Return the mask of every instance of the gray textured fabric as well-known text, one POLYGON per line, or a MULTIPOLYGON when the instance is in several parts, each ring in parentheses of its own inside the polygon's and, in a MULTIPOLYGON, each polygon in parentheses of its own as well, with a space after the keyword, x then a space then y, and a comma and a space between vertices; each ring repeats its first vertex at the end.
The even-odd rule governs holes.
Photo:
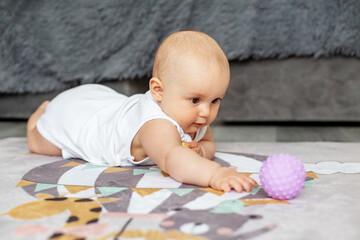
POLYGON ((161 0, 145 1, 141 0, 129 1, 106 0, 102 1, 23 1, 2 0, 0 4, 0 93, 41 93, 60 90, 84 83, 140 77, 151 74, 152 60, 159 43, 169 34, 177 30, 192 29, 206 32, 217 40, 230 60, 277 58, 284 58, 290 56, 303 56, 326 57, 335 54, 360 57, 360 1, 356 0, 343 1, 339 0, 298 1, 294 0, 222 1, 173 1, 161 0))

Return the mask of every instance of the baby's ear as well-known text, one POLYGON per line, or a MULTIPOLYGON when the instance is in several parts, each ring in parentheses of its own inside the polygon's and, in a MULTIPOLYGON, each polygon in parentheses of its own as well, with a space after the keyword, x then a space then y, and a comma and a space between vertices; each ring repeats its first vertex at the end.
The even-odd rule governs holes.
POLYGON ((154 77, 150 79, 149 84, 149 88, 152 95, 156 101, 161 102, 163 94, 163 84, 161 80, 157 78, 154 77))

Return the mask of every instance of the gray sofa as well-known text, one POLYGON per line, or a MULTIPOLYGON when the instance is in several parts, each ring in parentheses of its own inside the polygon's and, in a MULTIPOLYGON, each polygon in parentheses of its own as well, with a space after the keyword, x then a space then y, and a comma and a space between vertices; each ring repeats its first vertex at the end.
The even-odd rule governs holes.
POLYGON ((159 44, 169 34, 180 29, 192 29, 206 32, 217 40, 231 62, 231 84, 219 115, 219 120, 227 122, 300 121, 345 121, 355 122, 360 120, 360 76, 360 2, 356 0, 342 1, 338 0, 298 1, 267 0, 253 1, 197 1, 193 0, 177 1, 156 0, 150 1, 118 1, 114 0, 100 1, 17 1, 6 0, 0 2, 0 119, 26 119, 41 101, 50 99, 63 90, 85 83, 103 83, 127 95, 146 91, 154 54, 159 44))

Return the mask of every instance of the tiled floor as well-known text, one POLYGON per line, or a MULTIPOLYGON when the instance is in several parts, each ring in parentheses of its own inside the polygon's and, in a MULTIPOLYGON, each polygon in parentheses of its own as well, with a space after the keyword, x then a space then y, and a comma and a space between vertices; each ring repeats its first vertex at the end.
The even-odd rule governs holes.
MULTIPOLYGON (((215 141, 220 142, 287 142, 310 141, 326 141, 349 142, 360 142, 360 125, 344 126, 346 125, 338 126, 333 126, 311 125, 296 126, 287 124, 288 125, 260 125, 228 124, 221 124, 217 123, 212 126, 212 129, 215 141)), ((0 121, 0 139, 10 137, 26 137, 26 121, 0 121)))

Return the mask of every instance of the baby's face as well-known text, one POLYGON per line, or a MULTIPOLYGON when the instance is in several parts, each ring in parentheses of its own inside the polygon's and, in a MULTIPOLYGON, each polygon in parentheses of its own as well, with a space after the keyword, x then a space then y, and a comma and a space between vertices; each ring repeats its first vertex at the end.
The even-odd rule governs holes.
POLYGON ((225 95, 229 83, 230 75, 228 68, 214 63, 213 64, 205 63, 205 64, 198 60, 189 58, 177 63, 175 68, 170 74, 171 79, 164 84, 164 88, 162 100, 159 104, 163 111, 169 116, 178 122, 185 132, 189 134, 193 137, 198 129, 207 125, 214 121, 218 113, 220 102, 225 95))

